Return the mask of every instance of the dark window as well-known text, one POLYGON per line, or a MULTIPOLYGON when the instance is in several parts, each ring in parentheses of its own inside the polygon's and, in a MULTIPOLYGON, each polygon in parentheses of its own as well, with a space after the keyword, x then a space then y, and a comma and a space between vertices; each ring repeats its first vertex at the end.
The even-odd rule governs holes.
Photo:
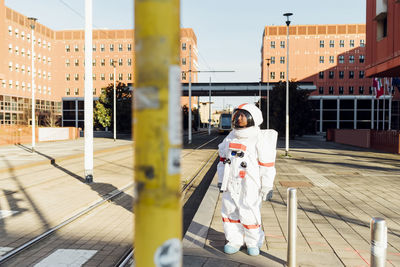
POLYGON ((340 44, 339 45, 340 47, 344 47, 345 42, 343 41, 345 40, 340 40, 340 44))
POLYGON ((319 59, 319 63, 324 63, 324 56, 320 56, 319 59))
POLYGON ((350 40, 350 47, 354 47, 355 45, 354 40, 350 40))
POLYGON ((332 95, 334 94, 334 88, 335 87, 331 86, 329 88, 329 94, 332 95))
POLYGON ((349 86, 349 94, 352 94, 350 95, 354 94, 354 87, 353 86, 349 86))
POLYGON ((182 43, 182 50, 186 50, 186 43, 182 43))
POLYGON ((359 94, 362 95, 364 94, 364 88, 365 87, 361 86, 359 88, 359 94))
POLYGON ((324 72, 322 71, 320 72, 319 73, 319 79, 324 79, 324 72))
POLYGON ((186 72, 184 71, 182 71, 182 80, 186 80, 186 72))
POLYGON ((359 58, 359 63, 364 63, 365 59, 365 56, 364 55, 360 55, 359 58))
POLYGON ((280 63, 283 64, 285 63, 285 57, 280 57, 280 63))
POLYGON ((373 89, 371 85, 369 88, 369 95, 372 95, 373 91, 373 89))
POLYGON ((344 61, 344 55, 339 55, 338 59, 339 57, 339 63, 342 63, 343 65, 344 61))
POLYGON ((359 77, 360 79, 364 78, 365 74, 366 73, 362 70, 360 71, 359 72, 359 77))
POLYGON ((270 47, 274 49, 275 47, 275 41, 271 41, 270 43, 270 47))
POLYGON ((280 46, 281 48, 285 48, 285 41, 280 41, 280 46))
POLYGON ((353 79, 354 77, 354 71, 349 71, 349 79, 353 79))
POLYGON ((320 46, 319 44, 320 48, 324 48, 324 40, 320 40, 320 46))
POLYGON ((334 71, 329 71, 329 79, 334 79, 334 71))
POLYGON ((280 79, 285 79, 285 72, 280 72, 280 79))
POLYGON ((354 63, 354 55, 350 55, 349 58, 349 63, 354 63))
POLYGON ((275 64, 275 57, 273 56, 271 56, 271 64, 275 64))
POLYGON ((319 94, 324 94, 324 87, 319 87, 319 94))
POLYGON ((362 39, 360 41, 360 47, 365 47, 365 41, 366 40, 362 39))
POLYGON ((331 48, 334 48, 334 40, 330 40, 330 44, 329 44, 331 48))
POLYGON ((344 71, 339 71, 339 79, 344 79, 344 71))
POLYGON ((275 79, 275 72, 270 72, 270 77, 271 79, 275 79))
POLYGON ((334 63, 334 56, 329 56, 329 63, 334 63))
POLYGON ((344 92, 344 87, 343 86, 339 86, 339 94, 341 94, 341 96, 344 92))

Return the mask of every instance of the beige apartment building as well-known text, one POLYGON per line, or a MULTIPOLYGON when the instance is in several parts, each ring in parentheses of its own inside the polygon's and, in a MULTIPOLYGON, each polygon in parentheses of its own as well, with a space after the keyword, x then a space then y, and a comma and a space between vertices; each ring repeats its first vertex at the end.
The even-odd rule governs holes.
MULTIPOLYGON (((54 124, 61 116, 63 109, 62 100, 76 100, 84 98, 84 30, 68 30, 56 31, 36 21, 34 32, 34 54, 32 54, 32 35, 31 22, 28 17, 9 8, 4 5, 4 0, 0 0, 0 62, 0 124, 29 124, 31 116, 32 74, 31 62, 33 56, 35 67, 35 84, 36 112, 38 124, 43 125, 54 124)), ((134 29, 125 30, 93 30, 93 37, 93 94, 96 99, 101 93, 101 89, 113 83, 114 79, 125 84, 134 84, 134 64, 135 60, 134 45, 134 29), (114 65, 117 73, 114 78, 114 65)), ((182 82, 189 82, 189 50, 191 60, 192 82, 197 82, 197 40, 192 28, 181 29, 181 52, 182 82)), ((83 121, 83 108, 77 102, 73 109, 83 121)), ((183 104, 187 102, 187 98, 181 100, 183 104)), ((67 126, 79 126, 75 123, 67 126)), ((65 110, 72 108, 67 105, 65 110)), ((198 102, 194 98, 193 103, 198 102)))

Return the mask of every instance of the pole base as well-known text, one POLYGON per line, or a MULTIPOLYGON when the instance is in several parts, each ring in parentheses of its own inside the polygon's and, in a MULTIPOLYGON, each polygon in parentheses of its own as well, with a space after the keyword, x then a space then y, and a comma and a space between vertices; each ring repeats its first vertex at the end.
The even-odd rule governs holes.
POLYGON ((85 176, 85 183, 88 183, 89 184, 93 182, 93 175, 89 174, 85 176))

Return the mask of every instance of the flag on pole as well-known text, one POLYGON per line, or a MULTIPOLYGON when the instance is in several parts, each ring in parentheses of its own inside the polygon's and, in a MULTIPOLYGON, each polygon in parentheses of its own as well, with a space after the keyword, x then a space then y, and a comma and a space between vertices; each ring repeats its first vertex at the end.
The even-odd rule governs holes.
POLYGON ((399 77, 395 77, 393 78, 392 79, 392 86, 397 87, 397 88, 399 91, 400 93, 400 79, 399 77))
POLYGON ((389 95, 391 95, 391 91, 392 91, 391 87, 391 83, 390 79, 392 78, 387 78, 389 77, 385 78, 386 88, 387 91, 389 95))
POLYGON ((383 96, 384 91, 383 84, 380 78, 374 78, 373 81, 373 87, 375 88, 375 92, 376 98, 379 98, 382 94, 383 96))

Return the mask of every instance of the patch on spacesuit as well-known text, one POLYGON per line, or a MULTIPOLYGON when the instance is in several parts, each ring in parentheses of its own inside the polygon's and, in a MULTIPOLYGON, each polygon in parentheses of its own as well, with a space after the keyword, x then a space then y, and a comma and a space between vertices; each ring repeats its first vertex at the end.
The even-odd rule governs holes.
POLYGON ((246 151, 246 146, 242 144, 238 143, 230 143, 229 146, 229 148, 233 150, 237 150, 246 151))
POLYGON ((239 172, 239 177, 241 178, 245 178, 246 173, 247 172, 243 170, 239 172))
POLYGON ((181 266, 182 250, 182 245, 180 240, 176 238, 172 238, 174 239, 170 239, 165 242, 159 247, 157 249, 154 255, 154 262, 157 267, 177 267, 181 266))

